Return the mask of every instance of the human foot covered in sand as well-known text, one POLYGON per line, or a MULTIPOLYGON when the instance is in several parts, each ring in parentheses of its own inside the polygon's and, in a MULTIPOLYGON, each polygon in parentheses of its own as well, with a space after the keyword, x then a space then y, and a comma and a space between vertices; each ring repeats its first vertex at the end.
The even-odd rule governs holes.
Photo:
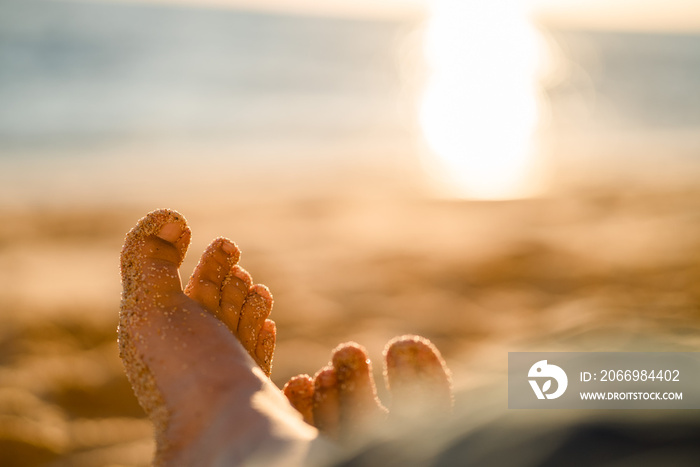
MULTIPOLYGON (((304 375, 294 378, 284 388, 289 401, 269 379, 276 334, 274 323, 268 317, 272 307, 272 297, 265 286, 253 285, 249 274, 236 264, 241 254, 235 244, 224 238, 215 239, 205 251, 187 286, 183 291, 178 271, 190 240, 190 231, 183 216, 173 211, 161 210, 147 214, 127 235, 121 256, 121 269, 123 289, 119 330, 120 355, 137 398, 154 423, 157 449, 155 463, 169 465, 234 465, 253 461, 273 465, 303 465, 318 435, 314 425, 330 437, 343 440, 352 439, 368 421, 383 417, 387 410, 378 402, 366 352, 356 344, 345 344, 334 351, 331 365, 319 371, 314 379, 304 375)), ((452 402, 449 375, 437 351, 427 340, 413 337, 395 339, 387 348, 385 373, 393 397, 392 416, 412 416, 417 406, 416 401, 428 397, 432 406, 448 410, 452 402)))

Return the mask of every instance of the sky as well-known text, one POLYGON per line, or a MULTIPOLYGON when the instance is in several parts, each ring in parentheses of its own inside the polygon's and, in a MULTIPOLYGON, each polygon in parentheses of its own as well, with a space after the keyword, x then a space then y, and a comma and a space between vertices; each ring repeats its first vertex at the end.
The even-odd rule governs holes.
MULTIPOLYGON (((696 0, 522 0, 531 5, 537 16, 553 24, 580 28, 667 31, 700 31, 700 1, 696 0)), ((256 10, 275 11, 304 14, 363 17, 394 17, 418 15, 426 11, 435 0, 121 0, 135 2, 157 2, 236 7, 256 10)))
POLYGON ((653 31, 685 31, 700 32, 700 2, 696 0, 534 0, 535 8, 540 16, 561 25, 584 28, 653 31))

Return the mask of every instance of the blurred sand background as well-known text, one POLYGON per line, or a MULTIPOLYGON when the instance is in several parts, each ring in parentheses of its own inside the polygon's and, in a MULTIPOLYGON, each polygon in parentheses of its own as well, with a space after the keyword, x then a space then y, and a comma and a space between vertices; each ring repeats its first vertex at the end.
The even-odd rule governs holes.
POLYGON ((223 234, 242 248, 242 265, 272 290, 279 337, 272 378, 280 387, 293 374, 314 372, 326 363, 334 345, 352 339, 368 348, 379 383, 383 344, 404 332, 425 335, 439 347, 452 370, 463 407, 487 389, 491 399, 460 411, 507 411, 505 379, 508 351, 697 351, 700 346, 700 128, 698 36, 690 33, 553 32, 576 70, 544 90, 551 105, 551 120, 540 132, 548 182, 536 197, 494 201, 449 198, 440 193, 426 169, 425 148, 413 111, 422 78, 405 78, 421 60, 401 61, 422 20, 415 10, 389 18, 341 18, 133 3, 0 2, 0 59, 17 66, 0 71, 0 93, 8 104, 0 116, 0 464, 30 466, 148 465, 153 450, 150 425, 134 398, 117 355, 116 330, 120 291, 118 261, 123 236, 146 212, 163 206, 181 211, 189 221, 194 237, 181 273, 186 279, 209 241, 223 234), (171 75, 194 65, 186 60, 175 66, 112 65, 109 53, 99 67, 75 48, 91 37, 128 38, 131 18, 144 21, 132 31, 170 31, 132 49, 152 64, 166 55, 179 36, 178 56, 199 57, 217 40, 194 45, 176 32, 185 24, 196 38, 215 21, 249 29, 220 48, 224 51, 245 36, 258 40, 236 86, 216 82, 216 74, 178 80, 171 75), (659 69, 660 60, 679 77, 666 88, 646 72, 659 69), (614 100, 631 82, 637 90, 614 100), (617 65, 626 56, 626 67, 600 66, 607 60, 617 65), (90 24, 103 26, 80 37, 90 24), (302 46, 285 40, 302 36, 302 46), (133 87, 118 94, 122 81, 133 87))

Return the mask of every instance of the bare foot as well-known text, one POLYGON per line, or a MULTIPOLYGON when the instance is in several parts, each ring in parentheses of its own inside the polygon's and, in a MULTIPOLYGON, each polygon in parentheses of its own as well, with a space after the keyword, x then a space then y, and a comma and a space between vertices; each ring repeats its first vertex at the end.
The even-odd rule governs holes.
POLYGON ((453 403, 451 376, 437 348, 427 339, 417 336, 400 336, 389 342, 384 350, 385 364, 384 370, 385 382, 392 398, 389 410, 384 407, 377 397, 370 361, 364 348, 353 342, 340 345, 333 352, 330 364, 319 370, 313 379, 307 375, 300 375, 293 378, 285 385, 284 392, 292 405, 303 414, 304 420, 318 428, 321 433, 344 444, 353 444, 365 434, 370 427, 376 427, 381 420, 424 422, 427 417, 450 413, 453 403))
POLYGON ((157 449, 154 463, 160 465, 231 465, 252 460, 266 464, 301 464, 311 442, 317 435, 317 431, 305 423, 269 379, 275 336, 274 323, 267 319, 272 306, 272 297, 264 286, 251 286, 250 276, 236 264, 241 254, 235 244, 223 238, 215 240, 205 252, 186 289, 182 289, 178 268, 182 262, 190 239, 190 232, 182 215, 174 211, 160 210, 147 214, 127 235, 121 256, 121 268, 123 289, 119 330, 120 355, 138 399, 154 423, 157 449))

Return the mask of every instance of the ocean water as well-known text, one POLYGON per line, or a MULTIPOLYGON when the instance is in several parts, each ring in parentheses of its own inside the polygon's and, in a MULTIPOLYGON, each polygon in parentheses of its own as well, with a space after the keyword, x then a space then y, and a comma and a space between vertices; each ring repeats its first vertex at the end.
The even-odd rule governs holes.
POLYGON ((567 120, 589 128, 605 126, 614 130, 661 130, 700 129, 700 34, 674 34, 606 31, 573 31, 551 30, 550 34, 568 70, 564 77, 548 90, 555 114, 553 120, 562 124, 567 120), (566 100, 577 94, 583 102, 585 108, 579 116, 566 106, 566 100))
POLYGON ((553 186, 593 188, 600 187, 655 186, 665 189, 696 185, 700 177, 700 35, 607 31, 573 31, 551 30, 546 32, 558 61, 553 76, 543 82, 547 118, 542 123, 543 146, 549 166, 553 186))
MULTIPOLYGON (((420 68, 420 24, 408 20, 384 21, 310 17, 174 5, 50 0, 0 0, 0 159, 7 161, 50 154, 101 153, 93 149, 145 145, 216 147, 275 144, 322 148, 353 143, 398 145, 420 140, 417 111, 426 70, 420 68)), ((616 161, 618 173, 641 167, 651 174, 678 161, 700 165, 700 35, 546 30, 556 51, 558 73, 541 84, 547 112, 540 131, 551 164, 562 174, 592 171, 616 161)))
POLYGON ((26 0, 0 0, 0 149, 38 149, 53 145, 76 145, 93 141, 180 139, 208 139, 228 141, 271 139, 319 139, 395 132, 401 123, 396 104, 401 86, 394 50, 409 26, 401 23, 287 16, 242 11, 148 4, 26 0))

